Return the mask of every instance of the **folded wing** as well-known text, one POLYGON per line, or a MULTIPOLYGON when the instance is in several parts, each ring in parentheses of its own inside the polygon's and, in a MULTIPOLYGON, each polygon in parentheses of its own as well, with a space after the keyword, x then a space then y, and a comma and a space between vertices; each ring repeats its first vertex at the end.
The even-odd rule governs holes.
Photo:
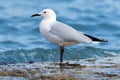
POLYGON ((85 35, 81 32, 79 32, 73 28, 65 24, 60 22, 55 22, 57 23, 54 23, 51 27, 50 33, 60 38, 64 41, 75 42, 80 42, 78 43, 85 42, 92 42, 92 39, 89 37, 85 35))

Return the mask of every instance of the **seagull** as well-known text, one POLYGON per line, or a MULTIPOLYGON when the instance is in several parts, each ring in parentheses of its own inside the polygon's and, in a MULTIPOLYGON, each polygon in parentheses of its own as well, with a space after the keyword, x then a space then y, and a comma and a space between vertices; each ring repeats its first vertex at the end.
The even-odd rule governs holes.
POLYGON ((39 27, 40 29, 41 34, 49 41, 60 46, 60 65, 62 64, 63 60, 64 46, 68 46, 82 43, 86 43, 101 42, 107 42, 107 40, 97 38, 90 35, 86 34, 82 32, 77 31, 77 30, 70 26, 61 22, 56 20, 56 13, 51 9, 46 9, 42 10, 40 13, 34 14, 30 17, 40 16, 44 17, 43 18, 41 22, 39 27))

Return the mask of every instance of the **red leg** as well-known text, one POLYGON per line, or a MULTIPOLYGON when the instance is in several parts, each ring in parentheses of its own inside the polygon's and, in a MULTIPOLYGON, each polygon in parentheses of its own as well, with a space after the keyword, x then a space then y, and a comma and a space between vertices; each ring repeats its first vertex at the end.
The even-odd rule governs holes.
POLYGON ((64 62, 63 61, 63 56, 64 50, 64 46, 60 46, 60 63, 64 62))

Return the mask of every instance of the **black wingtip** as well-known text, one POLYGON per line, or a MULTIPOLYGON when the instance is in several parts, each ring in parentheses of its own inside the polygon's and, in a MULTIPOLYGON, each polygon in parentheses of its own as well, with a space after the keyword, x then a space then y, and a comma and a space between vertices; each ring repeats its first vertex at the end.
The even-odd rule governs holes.
POLYGON ((91 39, 93 40, 91 41, 103 42, 108 42, 108 40, 102 39, 97 38, 86 34, 83 34, 86 36, 90 38, 91 39))

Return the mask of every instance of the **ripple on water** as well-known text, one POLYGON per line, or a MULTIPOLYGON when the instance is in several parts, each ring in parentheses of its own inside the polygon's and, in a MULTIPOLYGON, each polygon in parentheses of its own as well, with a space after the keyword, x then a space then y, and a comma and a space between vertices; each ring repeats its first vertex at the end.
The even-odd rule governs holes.
MULTIPOLYGON (((31 61, 36 62, 50 61, 54 62, 55 61, 59 61, 59 49, 48 49, 36 48, 34 49, 27 49, 29 50, 24 49, 12 50, 2 52, 0 58, 0 64, 6 64, 10 63, 8 64, 15 63, 27 63, 31 61)), ((84 47, 82 48, 68 48, 70 49, 66 48, 65 50, 64 57, 65 60, 77 60, 87 58, 92 58, 90 57, 94 58, 101 57, 114 56, 119 54, 119 51, 111 51, 98 48, 88 47, 84 47)))

